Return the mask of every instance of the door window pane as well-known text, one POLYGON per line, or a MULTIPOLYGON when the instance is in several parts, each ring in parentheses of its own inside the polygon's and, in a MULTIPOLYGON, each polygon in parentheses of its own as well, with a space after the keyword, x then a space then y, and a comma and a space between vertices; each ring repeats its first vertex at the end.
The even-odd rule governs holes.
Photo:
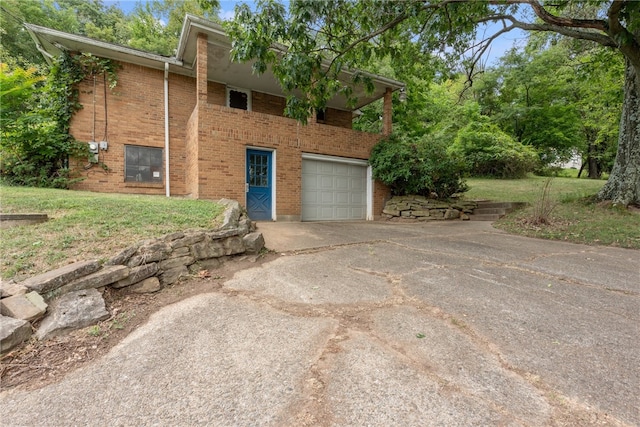
POLYGON ((268 187, 268 173, 269 175, 268 166, 268 154, 249 154, 249 185, 256 187, 268 187))

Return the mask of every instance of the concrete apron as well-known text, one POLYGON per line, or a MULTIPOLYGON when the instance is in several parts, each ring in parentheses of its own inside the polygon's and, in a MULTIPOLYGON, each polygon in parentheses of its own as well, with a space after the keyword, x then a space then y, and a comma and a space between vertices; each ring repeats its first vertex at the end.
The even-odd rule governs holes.
POLYGON ((396 426, 545 425, 640 425, 640 346, 638 338, 640 314, 640 252, 552 242, 505 235, 485 223, 450 222, 422 224, 352 223, 259 223, 268 247, 284 254, 276 260, 239 273, 215 293, 198 296, 163 309, 96 363, 70 374, 60 382, 33 392, 9 392, 0 397, 3 425, 362 425, 396 426))

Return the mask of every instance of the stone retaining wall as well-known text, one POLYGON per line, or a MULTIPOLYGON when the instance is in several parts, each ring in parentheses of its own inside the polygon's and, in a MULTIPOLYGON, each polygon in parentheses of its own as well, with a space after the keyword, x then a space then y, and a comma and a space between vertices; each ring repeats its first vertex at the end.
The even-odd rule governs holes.
POLYGON ((472 201, 454 201, 450 202, 431 199, 423 196, 411 195, 406 196, 394 196, 387 202, 383 210, 382 217, 388 220, 399 219, 412 219, 421 221, 436 220, 445 220, 456 219, 469 220, 469 216, 477 206, 477 203, 472 201))
POLYGON ((19 283, 2 283, 0 290, 0 352, 5 353, 31 336, 31 322, 44 318, 35 332, 39 340, 93 324, 109 316, 99 289, 109 286, 116 288, 124 288, 137 293, 155 292, 189 274, 218 267, 221 262, 221 258, 239 254, 257 254, 264 248, 264 240, 261 233, 255 231, 255 226, 235 201, 223 200, 227 207, 223 215, 223 224, 215 230, 194 230, 173 233, 157 239, 143 241, 124 250, 103 264, 96 260, 82 261, 30 278, 19 283))

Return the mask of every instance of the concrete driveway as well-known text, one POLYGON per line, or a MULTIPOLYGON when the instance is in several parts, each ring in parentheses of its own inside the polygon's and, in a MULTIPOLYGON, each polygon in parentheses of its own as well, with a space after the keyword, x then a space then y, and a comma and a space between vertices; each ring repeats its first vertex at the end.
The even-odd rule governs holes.
POLYGON ((42 425, 301 426, 447 426, 640 425, 640 251, 585 246, 510 236, 493 229, 489 223, 454 221, 422 224, 356 223, 260 223, 268 247, 284 254, 273 261, 239 273, 219 290, 164 308, 101 359, 56 383, 32 392, 10 392, 0 396, 1 425, 42 425))

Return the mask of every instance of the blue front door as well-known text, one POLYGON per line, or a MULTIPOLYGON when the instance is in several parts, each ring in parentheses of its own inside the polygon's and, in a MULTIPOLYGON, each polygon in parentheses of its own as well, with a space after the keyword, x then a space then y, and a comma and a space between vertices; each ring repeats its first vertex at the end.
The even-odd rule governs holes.
POLYGON ((272 220, 272 152, 256 150, 247 150, 247 156, 246 163, 247 167, 246 174, 247 191, 246 198, 247 209, 249 217, 253 220, 272 220))

